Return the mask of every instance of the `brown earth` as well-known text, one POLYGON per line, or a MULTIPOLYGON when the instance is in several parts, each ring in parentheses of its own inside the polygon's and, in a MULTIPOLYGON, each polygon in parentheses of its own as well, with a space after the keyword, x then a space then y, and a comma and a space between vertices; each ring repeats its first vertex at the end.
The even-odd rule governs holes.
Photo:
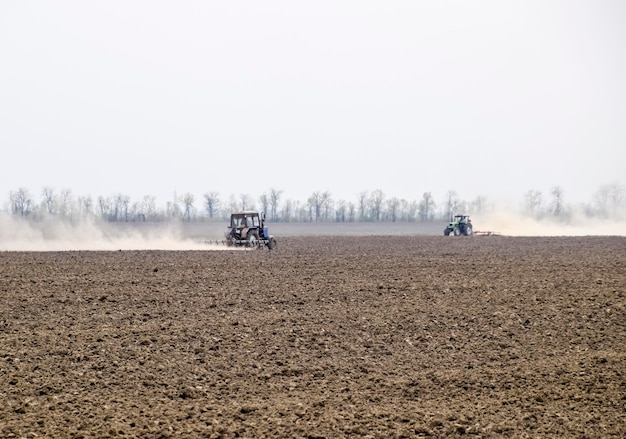
POLYGON ((0 437, 300 437, 304 438, 369 437, 620 437, 626 437, 626 237, 515 238, 509 237, 355 237, 281 238, 278 250, 236 251, 2 252, 0 256, 0 437))

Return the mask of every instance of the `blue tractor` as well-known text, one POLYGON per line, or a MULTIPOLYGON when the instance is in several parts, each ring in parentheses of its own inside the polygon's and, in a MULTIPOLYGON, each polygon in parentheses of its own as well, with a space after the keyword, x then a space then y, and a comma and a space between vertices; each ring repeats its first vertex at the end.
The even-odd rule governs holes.
POLYGON ((239 211, 231 213, 230 223, 225 234, 225 241, 227 246, 232 246, 252 248, 258 248, 265 246, 270 250, 274 249, 277 243, 274 237, 268 233, 268 229, 265 225, 265 213, 260 214, 255 211, 239 211))

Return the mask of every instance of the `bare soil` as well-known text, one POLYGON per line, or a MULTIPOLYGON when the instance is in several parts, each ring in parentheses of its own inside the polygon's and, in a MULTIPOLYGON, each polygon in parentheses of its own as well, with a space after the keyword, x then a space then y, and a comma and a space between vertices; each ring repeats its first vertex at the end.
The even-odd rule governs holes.
POLYGON ((0 437, 200 437, 379 438, 402 437, 626 437, 626 237, 565 237, 545 238, 412 236, 353 236, 349 237, 284 237, 275 251, 214 251, 2 252, 0 256, 0 437))

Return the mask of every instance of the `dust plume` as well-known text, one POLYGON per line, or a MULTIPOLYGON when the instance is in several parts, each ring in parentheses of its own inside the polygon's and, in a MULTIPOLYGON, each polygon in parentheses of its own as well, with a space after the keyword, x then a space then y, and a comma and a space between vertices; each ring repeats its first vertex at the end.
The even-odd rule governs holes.
POLYGON ((32 221, 15 219, 9 216, 0 216, 0 251, 32 251, 111 250, 225 250, 225 246, 205 243, 198 239, 194 239, 183 236, 180 228, 170 224, 154 224, 138 223, 113 224, 103 223, 92 220, 82 220, 78 222, 63 221, 54 219, 46 219, 39 221, 32 221))
POLYGON ((566 219, 547 218, 539 219, 506 210, 498 210, 490 213, 471 216, 475 231, 494 231, 502 235, 513 236, 626 236, 626 222, 622 220, 591 218, 581 213, 569 215, 566 219))

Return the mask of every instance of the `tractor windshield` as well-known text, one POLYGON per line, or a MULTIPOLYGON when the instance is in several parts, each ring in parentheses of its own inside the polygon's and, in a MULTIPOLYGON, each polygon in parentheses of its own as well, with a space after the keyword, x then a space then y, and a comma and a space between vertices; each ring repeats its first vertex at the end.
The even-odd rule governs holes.
POLYGON ((231 215, 231 228, 259 227, 259 223, 258 216, 252 215, 231 215))

